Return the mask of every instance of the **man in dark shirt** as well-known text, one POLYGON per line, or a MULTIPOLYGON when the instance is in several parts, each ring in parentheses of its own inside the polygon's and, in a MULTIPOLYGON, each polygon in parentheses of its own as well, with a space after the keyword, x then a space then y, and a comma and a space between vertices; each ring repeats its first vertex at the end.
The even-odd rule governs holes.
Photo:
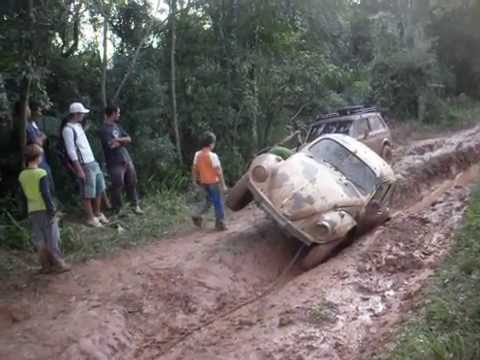
POLYGON ((112 205, 114 209, 118 211, 121 207, 122 203, 122 194, 123 188, 125 188, 134 212, 138 214, 143 214, 142 210, 139 206, 139 200, 137 190, 137 178, 136 171, 126 145, 131 143, 131 138, 125 130, 119 125, 120 115, 120 108, 114 104, 106 106, 104 124, 99 130, 99 136, 101 140, 108 170, 110 174, 112 184, 111 191, 112 205))
POLYGON ((44 151, 39 167, 45 170, 49 179, 50 189, 53 193, 55 188, 51 171, 49 164, 45 155, 45 148, 47 137, 40 129, 38 125, 37 121, 42 115, 42 109, 39 103, 32 101, 27 111, 29 112, 28 121, 26 127, 26 144, 31 145, 35 144, 40 146, 44 151))

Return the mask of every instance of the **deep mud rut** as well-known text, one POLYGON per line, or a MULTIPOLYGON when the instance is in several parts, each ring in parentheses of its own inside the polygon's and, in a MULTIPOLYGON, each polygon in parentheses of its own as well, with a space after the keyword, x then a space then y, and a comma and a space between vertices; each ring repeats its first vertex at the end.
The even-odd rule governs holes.
POLYGON ((113 258, 93 261, 75 267, 73 272, 52 277, 30 275, 0 286, 0 359, 7 359, 309 359, 368 359, 409 311, 434 270, 448 250, 455 230, 461 222, 468 198, 470 184, 478 173, 476 163, 480 161, 480 127, 448 137, 421 141, 398 149, 394 167, 399 177, 399 185, 395 197, 396 211, 392 221, 364 236, 322 265, 304 274, 296 265, 278 279, 300 246, 299 242, 284 237, 258 209, 251 208, 237 214, 228 231, 221 233, 205 230, 161 241, 146 247, 124 252, 113 258))

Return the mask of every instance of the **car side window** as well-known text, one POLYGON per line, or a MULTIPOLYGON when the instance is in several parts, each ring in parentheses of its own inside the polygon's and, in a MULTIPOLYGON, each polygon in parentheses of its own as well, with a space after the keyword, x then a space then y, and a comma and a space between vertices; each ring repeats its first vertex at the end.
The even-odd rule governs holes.
POLYGON ((389 192, 391 185, 387 183, 386 183, 379 185, 376 192, 372 199, 378 201, 382 203, 383 202, 386 200, 388 192, 389 192))
POLYGON ((357 137, 362 138, 364 134, 370 130, 369 127, 368 123, 366 118, 363 118, 356 121, 353 133, 354 137, 357 137))
POLYGON ((316 139, 316 138, 320 136, 322 128, 325 126, 323 125, 319 125, 314 127, 310 130, 310 131, 307 142, 311 142, 316 139))
POLYGON ((384 126, 381 120, 378 115, 374 115, 369 117, 370 128, 374 131, 383 130, 384 128, 384 126))

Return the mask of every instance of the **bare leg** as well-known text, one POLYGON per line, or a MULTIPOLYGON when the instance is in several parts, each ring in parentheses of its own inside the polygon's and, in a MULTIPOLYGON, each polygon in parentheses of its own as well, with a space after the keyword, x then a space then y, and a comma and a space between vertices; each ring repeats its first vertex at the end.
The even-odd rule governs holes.
POLYGON ((92 206, 93 199, 87 199, 87 198, 82 200, 83 206, 87 216, 87 220, 93 220, 94 216, 94 212, 92 206))
POLYGON ((95 216, 99 216, 101 214, 101 210, 102 196, 103 198, 102 194, 101 194, 96 197, 97 198, 92 199, 93 207, 93 212, 95 216))

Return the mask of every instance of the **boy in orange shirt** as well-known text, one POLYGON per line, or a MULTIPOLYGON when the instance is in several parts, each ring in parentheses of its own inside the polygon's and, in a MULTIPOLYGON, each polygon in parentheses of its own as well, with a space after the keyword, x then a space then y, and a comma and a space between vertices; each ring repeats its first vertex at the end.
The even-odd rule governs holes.
POLYGON ((212 203, 215 209, 216 224, 215 228, 220 231, 226 230, 224 219, 224 209, 223 196, 222 192, 226 190, 223 174, 219 158, 213 151, 216 141, 215 135, 211 132, 206 132, 202 138, 202 149, 195 154, 192 169, 193 182, 195 186, 200 186, 206 191, 206 199, 204 204, 192 217, 194 224, 200 228, 202 225, 202 215, 207 211, 212 203))

